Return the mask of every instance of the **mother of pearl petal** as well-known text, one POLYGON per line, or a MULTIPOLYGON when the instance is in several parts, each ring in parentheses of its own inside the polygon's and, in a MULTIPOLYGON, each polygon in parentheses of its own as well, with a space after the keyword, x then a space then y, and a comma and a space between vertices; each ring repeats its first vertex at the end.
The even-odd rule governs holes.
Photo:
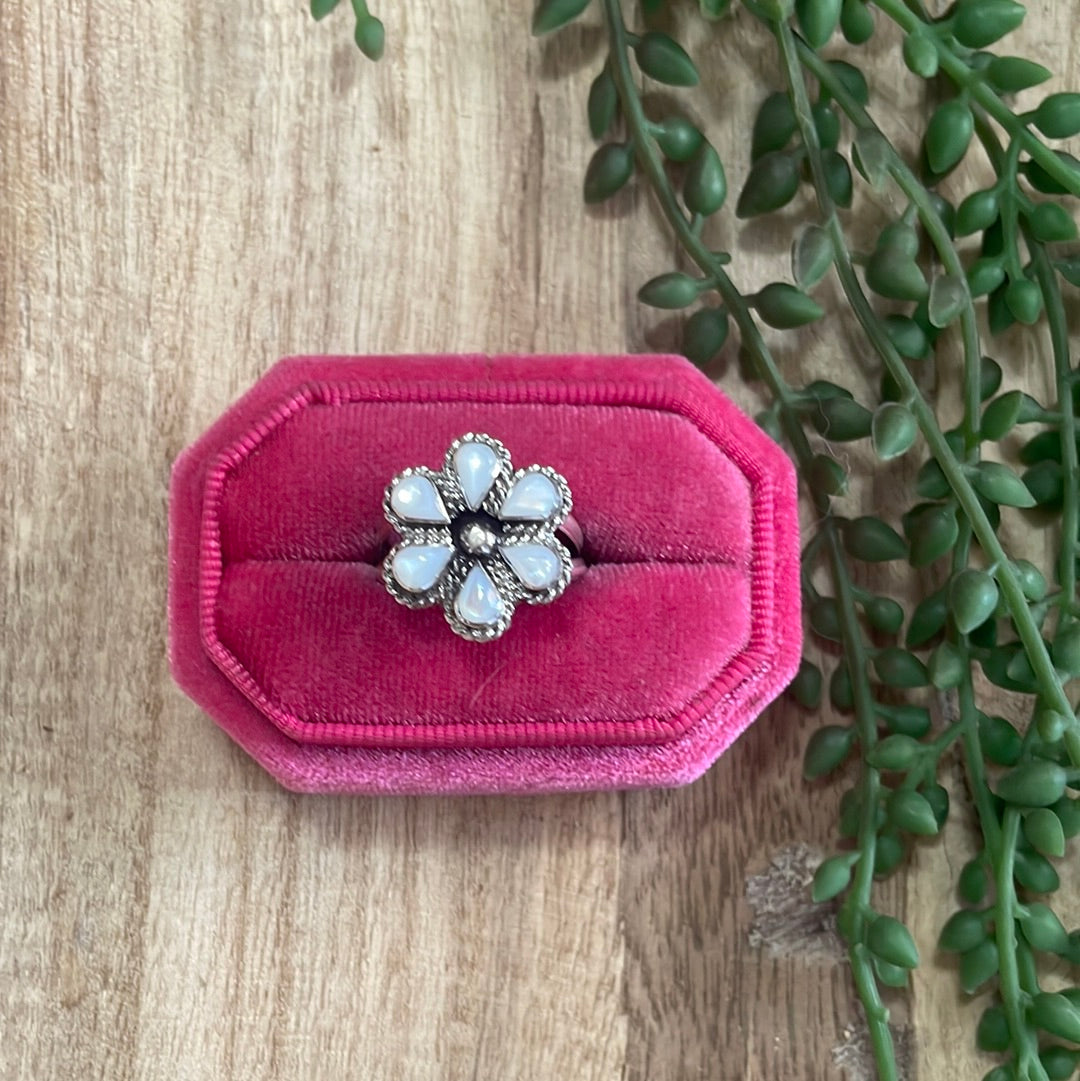
POLYGON ((551 517, 560 505, 561 497, 557 488, 550 478, 543 473, 534 472, 527 473, 515 482, 504 500, 499 512, 499 517, 503 519, 534 521, 545 521, 551 517))
POLYGON ((391 567, 391 575, 403 589, 415 593, 425 592, 433 587, 447 566, 453 554, 453 550, 449 546, 427 545, 407 545, 398 549, 392 558, 391 567))
POLYGON ((459 619, 470 626, 483 627, 497 624, 504 612, 504 603, 494 583, 482 565, 476 563, 470 571, 460 589, 454 602, 454 610, 459 619))
POLYGON ((521 544, 500 546, 500 551, 524 586, 531 591, 544 591, 557 583, 562 573, 562 562, 556 553, 546 546, 538 544, 521 544))
POLYGON ((393 486, 390 501, 391 507, 403 520, 426 523, 448 523, 450 519, 440 495, 432 481, 424 475, 412 475, 399 478, 393 486))
POLYGON ((484 501, 501 469, 501 463, 497 454, 491 447, 484 443, 466 442, 454 451, 453 462, 466 502, 470 509, 477 510, 484 501))

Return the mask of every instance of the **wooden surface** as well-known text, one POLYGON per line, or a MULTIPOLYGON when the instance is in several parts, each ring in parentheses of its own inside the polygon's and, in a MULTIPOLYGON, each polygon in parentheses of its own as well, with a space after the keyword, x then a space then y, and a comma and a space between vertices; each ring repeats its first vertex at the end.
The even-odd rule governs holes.
MULTIPOLYGON (((0 8, 0 550, 5 598, 0 609, 0 1079, 403 1079, 811 1079, 859 1069, 859 1016, 824 913, 806 906, 805 877, 832 834, 837 789, 810 789, 797 778, 802 743, 818 720, 778 705, 700 782, 682 791, 524 799, 378 800, 293 797, 280 790, 170 683, 164 652, 165 490, 172 458, 278 357, 292 352, 641 350, 671 346, 675 323, 639 310, 632 297, 643 279, 671 267, 671 245, 644 198, 629 192, 599 211, 582 208, 579 183, 590 149, 582 106, 602 48, 597 18, 543 46, 528 37, 529 4, 386 3, 387 58, 372 66, 353 49, 346 11, 316 28, 298 0, 76 1, 70 4, 7 3, 0 8)), ((960 1001, 953 972, 930 949, 965 841, 921 846, 911 875, 880 889, 881 905, 911 920, 928 954, 912 994, 893 1003, 911 1077, 978 1077, 989 1066, 970 1050, 976 1007, 960 1001)), ((693 97, 739 186, 746 167, 748 122, 776 60, 743 15, 712 44, 694 34, 709 80, 693 97)), ((728 213, 717 230, 747 288, 786 273, 785 224, 738 226, 728 213)), ((1076 75, 1069 0, 1045 0, 1018 47, 1076 75)), ((862 348, 841 320, 779 349, 827 375, 862 348)), ((878 66, 901 110, 923 108, 915 82, 878 66)), ((719 369, 725 386, 746 406, 754 400, 719 369)))

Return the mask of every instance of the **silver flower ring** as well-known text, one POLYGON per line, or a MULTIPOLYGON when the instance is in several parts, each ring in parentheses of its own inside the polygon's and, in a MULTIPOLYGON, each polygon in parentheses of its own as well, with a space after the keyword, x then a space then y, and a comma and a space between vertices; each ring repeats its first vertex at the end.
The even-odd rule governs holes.
POLYGON ((401 539, 383 560, 382 573, 387 589, 396 601, 413 609, 442 605, 447 621, 456 634, 471 641, 493 641, 506 632, 518 603, 547 604, 562 596, 581 561, 574 559, 580 544, 580 530, 570 515, 573 500, 565 477, 549 467, 536 465, 514 471, 509 453, 501 441, 484 434, 469 433, 451 443, 439 472, 423 466, 406 469, 391 480, 384 495, 384 514, 401 539))

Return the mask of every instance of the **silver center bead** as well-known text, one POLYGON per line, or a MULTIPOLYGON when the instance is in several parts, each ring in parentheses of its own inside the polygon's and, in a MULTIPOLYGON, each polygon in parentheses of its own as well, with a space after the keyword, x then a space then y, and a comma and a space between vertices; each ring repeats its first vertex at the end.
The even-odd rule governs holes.
POLYGON ((479 522, 472 522, 462 529, 460 536, 460 545, 466 553, 476 556, 484 556, 491 555, 495 550, 499 538, 494 531, 479 522))

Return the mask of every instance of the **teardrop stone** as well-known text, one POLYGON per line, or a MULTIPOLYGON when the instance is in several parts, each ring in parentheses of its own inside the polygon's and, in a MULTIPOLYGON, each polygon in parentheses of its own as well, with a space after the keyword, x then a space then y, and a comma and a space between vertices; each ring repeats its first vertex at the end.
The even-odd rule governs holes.
POLYGON ((562 564, 558 556, 548 547, 539 544, 504 545, 499 550, 524 586, 531 591, 543 591, 554 585, 559 579, 562 572, 562 564))
POLYGON ((413 522, 445 524, 449 522, 449 517, 440 495, 432 481, 424 475, 412 475, 399 479, 394 485, 390 500, 391 508, 404 520, 413 522))
POLYGON ((500 471, 501 463, 497 454, 490 446, 482 443, 471 442, 462 444, 455 452, 453 458, 454 466, 468 507, 474 511, 480 508, 500 471))
POLYGON ((452 548, 445 546, 421 545, 408 545, 399 549, 392 559, 391 574, 402 588, 413 593, 422 593, 432 588, 446 568, 453 553, 452 548))
POLYGON ((476 627, 484 627, 496 624, 504 613, 504 603, 494 583, 482 565, 477 564, 470 571, 460 589, 454 603, 455 614, 466 624, 476 627))
POLYGON ((525 474, 513 486, 503 502, 498 516, 503 519, 534 521, 544 521, 551 517, 560 505, 560 494, 554 483, 543 473, 534 472, 525 474))

